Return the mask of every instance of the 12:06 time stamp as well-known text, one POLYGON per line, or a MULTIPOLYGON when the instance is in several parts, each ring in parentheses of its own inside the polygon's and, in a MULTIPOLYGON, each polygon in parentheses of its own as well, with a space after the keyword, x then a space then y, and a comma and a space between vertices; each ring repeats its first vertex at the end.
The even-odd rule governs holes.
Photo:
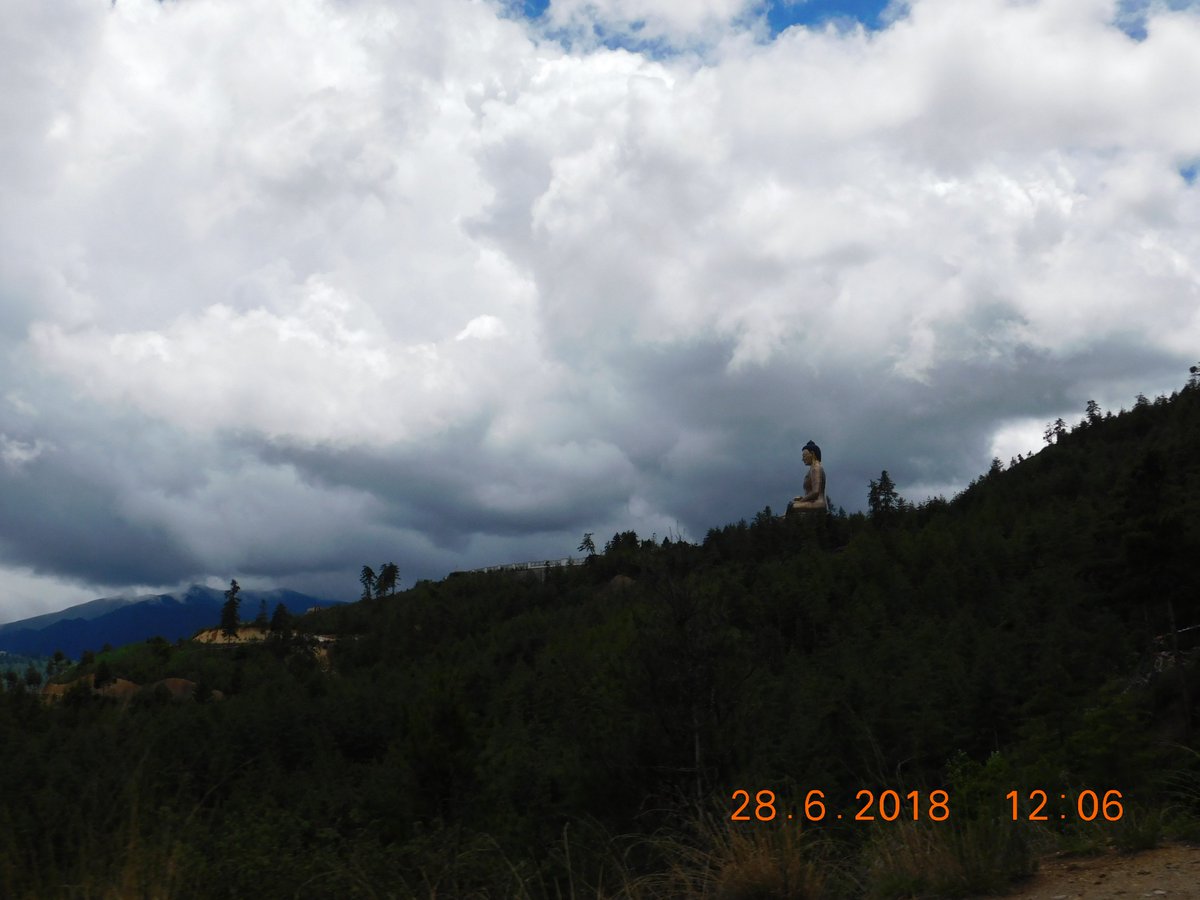
POLYGON ((1053 794, 1041 789, 1026 791, 1027 805, 1022 813, 1020 806, 1022 795, 1017 791, 1010 791, 1005 798, 1010 801, 1012 820, 1039 822, 1078 820, 1088 822, 1100 820, 1112 822, 1120 821, 1124 813, 1123 794, 1118 790, 1107 790, 1102 793, 1089 789, 1073 793, 1059 792, 1056 800, 1051 799, 1053 794))
MULTIPOLYGON (((735 805, 729 819, 736 822, 794 820, 812 823, 835 820, 847 820, 859 822, 910 820, 947 821, 951 816, 949 792, 941 788, 925 793, 915 790, 905 794, 889 789, 878 792, 868 789, 859 790, 855 796, 857 808, 839 812, 830 809, 824 791, 818 789, 808 790, 800 805, 791 808, 781 803, 773 791, 765 789, 754 792, 739 788, 731 794, 735 805)), ((1089 822, 1100 820, 1116 822, 1124 815, 1123 794, 1118 790, 1097 791, 1089 789, 1071 793, 1059 792, 1057 801, 1051 801, 1053 792, 1035 788, 1024 793, 1014 790, 1005 795, 1012 821, 1042 822, 1075 820, 1089 822)))

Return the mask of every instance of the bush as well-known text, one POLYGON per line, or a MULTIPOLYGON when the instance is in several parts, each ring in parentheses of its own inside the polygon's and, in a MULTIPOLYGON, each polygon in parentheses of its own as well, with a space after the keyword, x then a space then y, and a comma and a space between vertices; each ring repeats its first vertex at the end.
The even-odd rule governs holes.
POLYGON ((954 822, 894 822, 878 829, 870 840, 863 856, 865 895, 880 900, 921 895, 956 897, 1001 891, 1016 880, 1032 875, 1036 868, 1027 828, 1023 823, 1006 822, 1001 819, 980 819, 954 822))

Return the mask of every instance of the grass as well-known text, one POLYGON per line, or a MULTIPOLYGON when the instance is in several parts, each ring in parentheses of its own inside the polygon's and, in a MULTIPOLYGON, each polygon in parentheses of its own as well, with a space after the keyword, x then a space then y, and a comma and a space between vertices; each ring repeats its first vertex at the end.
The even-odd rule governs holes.
MULTIPOLYGON (((258 884, 264 897, 354 897, 366 900, 429 900, 440 897, 520 900, 890 900, 976 896, 1003 891, 1035 871, 1037 854, 1048 851, 1098 853, 1113 847, 1132 851, 1154 846, 1170 818, 1162 811, 1136 810, 1119 823, 1087 824, 1059 833, 1004 819, 875 823, 872 831, 834 838, 830 830, 791 823, 730 822, 721 815, 698 814, 669 831, 648 835, 611 835, 599 823, 571 822, 553 846, 517 853, 485 835, 444 827, 432 830, 427 841, 403 846, 366 842, 319 854, 300 877, 273 879, 271 865, 258 864, 246 844, 249 833, 227 818, 199 823, 199 829, 153 827, 139 814, 136 795, 115 831, 103 834, 84 826, 77 846, 35 874, 21 871, 20 856, 0 851, 0 893, 15 900, 54 897, 88 900, 196 900, 221 894, 221 875, 232 876, 247 890, 258 884), (219 864, 184 834, 201 839, 212 828, 232 828, 230 838, 240 850, 219 864)), ((290 866, 300 865, 291 847, 257 847, 290 866)), ((266 822, 264 834, 285 834, 281 824, 266 822)))
POLYGON ((862 857, 864 896, 878 900, 911 897, 957 897, 995 892, 1008 887, 1015 881, 1032 875, 1037 866, 1027 828, 1021 824, 996 819, 960 822, 896 822, 875 831, 865 848, 862 857))
POLYGON ((1167 777, 1166 795, 1170 803, 1162 813, 1161 822, 1164 836, 1192 842, 1200 842, 1200 753, 1189 747, 1178 747, 1187 753, 1191 761, 1189 766, 1176 770, 1167 777))
POLYGON ((713 900, 814 900, 843 894, 845 868, 838 860, 833 843, 817 831, 789 823, 734 823, 706 815, 699 817, 685 832, 646 839, 662 864, 657 872, 628 879, 614 892, 600 893, 596 896, 624 900, 661 900, 709 897, 713 900))

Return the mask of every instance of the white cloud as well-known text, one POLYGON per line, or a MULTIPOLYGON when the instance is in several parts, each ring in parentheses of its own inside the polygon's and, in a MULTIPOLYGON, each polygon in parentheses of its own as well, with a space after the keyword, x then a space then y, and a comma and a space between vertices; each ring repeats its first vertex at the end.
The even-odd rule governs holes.
POLYGON ((1019 455, 1026 457, 1033 455, 1045 447, 1044 432, 1048 423, 1039 419, 1025 418, 1006 423, 993 434, 991 452, 993 458, 999 458, 1006 467, 1019 455))
POLYGON ((28 442, 10 438, 5 434, 0 434, 0 460, 11 470, 18 470, 27 464, 35 460, 47 450, 53 448, 52 444, 39 440, 28 442))
POLYGON ((50 462, 99 485, 91 510, 118 509, 129 535, 167 534, 189 565, 284 571, 301 557, 279 547, 405 544, 436 574, 458 553, 518 551, 557 535, 679 522, 695 533, 790 493, 796 431, 826 446, 837 501, 851 509, 879 469, 927 486, 966 481, 1037 422, 1094 396, 1111 405, 1131 384, 1155 394, 1200 342, 1200 193, 1177 169, 1200 156, 1200 17, 1194 11, 1148 11, 1141 42, 1111 25, 1119 7, 1099 0, 917 0, 884 31, 794 28, 767 42, 748 2, 557 1, 537 26, 500 17, 498 3, 307 0, 78 3, 54 15, 25 4, 0 40, 0 290, 8 401, 0 410, 6 477, 31 477, 50 462), (545 28, 588 29, 595 24, 680 50, 668 58, 547 40, 545 28), (240 498, 255 499, 247 530, 221 534, 221 515, 240 498), (160 446, 129 438, 129 427, 154 431, 160 446), (295 524, 272 541, 271 514, 295 524), (327 522, 303 509, 330 504, 327 522))
MULTIPOLYGON (((291 305, 276 297, 281 313, 258 307, 240 311, 221 303, 183 312, 160 331, 106 332, 96 328, 67 330, 53 323, 34 324, 29 345, 42 366, 71 378, 103 402, 126 405, 200 435, 216 430, 338 444, 409 443, 438 434, 462 419, 487 413, 502 403, 507 384, 532 377, 524 392, 540 390, 537 357, 511 359, 498 382, 497 354, 508 354, 510 344, 484 353, 478 345, 507 335, 502 319, 487 314, 473 318, 464 329, 439 341, 404 342, 375 327, 378 317, 357 298, 352 298, 313 276, 296 291, 291 305)), ((514 342, 533 350, 527 339, 514 342)))
POLYGON ((471 319, 463 329, 455 336, 455 340, 494 340, 507 335, 507 330, 502 320, 495 316, 489 315, 482 315, 471 319))

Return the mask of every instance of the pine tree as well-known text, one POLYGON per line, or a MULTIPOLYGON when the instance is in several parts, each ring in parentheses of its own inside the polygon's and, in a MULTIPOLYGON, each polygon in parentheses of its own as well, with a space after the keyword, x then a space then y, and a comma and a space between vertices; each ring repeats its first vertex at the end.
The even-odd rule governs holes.
POLYGON ((30 663, 25 670, 24 679, 26 685, 30 688, 35 689, 40 687, 42 683, 42 673, 35 667, 33 663, 30 663))
POLYGON ((399 578, 399 570, 397 564, 392 562, 381 565, 376 584, 376 596, 381 597, 386 595, 390 596, 394 595, 399 578))
POLYGON ((283 602, 279 602, 272 615, 269 626, 271 632, 283 634, 284 633, 290 632, 292 624, 292 615, 283 602))
POLYGON ((241 589, 236 580, 231 580, 230 589, 225 592, 226 601, 222 609, 220 626, 222 631, 226 636, 236 636, 239 622, 239 607, 240 601, 237 595, 241 589))
POLYGON ((98 664, 94 674, 93 687, 99 688, 114 681, 115 677, 107 659, 102 659, 98 664))
POLYGON ((377 576, 374 570, 368 565, 363 565, 360 575, 360 582, 363 586, 362 600, 369 600, 374 596, 377 580, 377 576))
POLYGON ((902 502, 887 471, 883 470, 878 481, 870 480, 869 484, 868 503, 871 519, 877 523, 883 523, 889 521, 901 507, 902 502))

